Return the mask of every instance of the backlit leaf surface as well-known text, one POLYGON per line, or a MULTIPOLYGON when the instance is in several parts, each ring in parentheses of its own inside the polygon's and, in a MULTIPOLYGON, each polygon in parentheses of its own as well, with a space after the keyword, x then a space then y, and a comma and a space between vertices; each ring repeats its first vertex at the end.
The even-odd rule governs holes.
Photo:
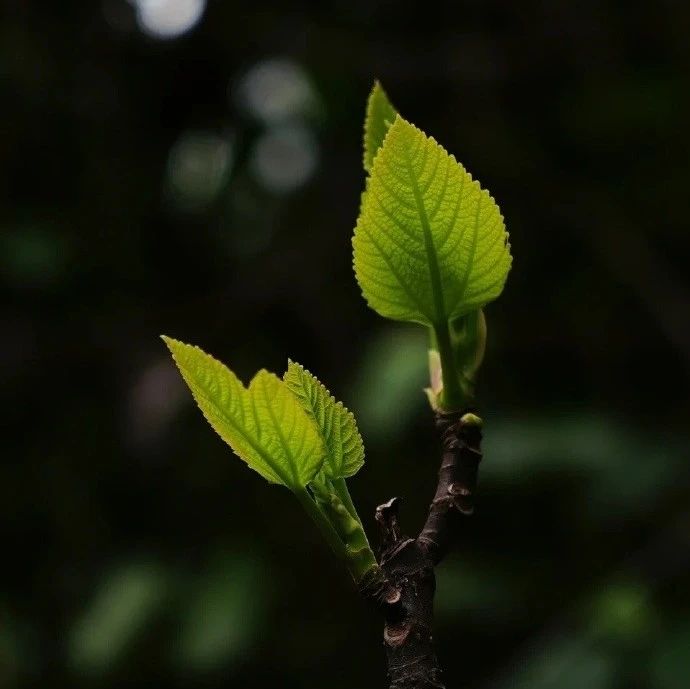
POLYGON ((371 170, 376 153, 383 143, 386 133, 394 121, 397 113, 380 83, 376 81, 369 96, 367 103, 364 127, 364 167, 367 172, 371 170))
POLYGON ((289 360, 288 368, 283 377, 286 384, 304 408, 315 420, 326 445, 327 457, 323 467, 326 475, 331 479, 344 478, 354 475, 364 463, 364 445, 353 414, 340 402, 336 400, 319 380, 299 364, 289 360))
POLYGON ((316 424, 281 379, 265 370, 258 371, 247 389, 230 369, 199 348, 167 337, 163 338, 203 414, 213 428, 249 466, 270 482, 284 485, 294 490, 299 490, 308 484, 320 469, 326 455, 326 448, 316 424))
POLYGON ((364 296, 370 306, 381 315, 396 320, 417 322, 433 326, 445 325, 448 320, 480 308, 500 295, 511 265, 510 245, 501 213, 495 201, 443 147, 398 115, 374 160, 353 239, 355 273, 364 296))

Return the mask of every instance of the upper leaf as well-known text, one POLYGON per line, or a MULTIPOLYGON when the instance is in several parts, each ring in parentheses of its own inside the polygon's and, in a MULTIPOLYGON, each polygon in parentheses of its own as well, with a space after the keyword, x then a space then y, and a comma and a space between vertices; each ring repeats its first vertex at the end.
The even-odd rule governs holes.
POLYGON ((364 168, 369 173, 378 149, 382 146, 386 133, 394 121, 397 113, 379 82, 376 80, 368 99, 364 127, 364 168))
POLYGON ((293 490, 302 489, 312 480, 321 467, 326 454, 325 446, 315 422, 303 409, 284 383, 277 376, 264 370, 259 371, 246 389, 235 374, 224 365, 198 348, 164 336, 164 340, 203 414, 213 428, 249 466, 270 482, 284 485, 293 490))
POLYGON ((364 445, 353 414, 340 402, 336 400, 319 380, 299 364, 289 360, 288 368, 283 377, 287 386, 299 401, 302 406, 315 420, 325 443, 327 454, 323 469, 326 475, 331 479, 344 478, 354 475, 364 463, 364 445))
POLYGON ((412 321, 434 326, 477 309, 500 295, 511 265, 510 247, 502 216, 494 200, 464 168, 435 141, 398 115, 374 161, 353 239, 355 273, 364 296, 370 306, 381 315, 395 320, 412 321))

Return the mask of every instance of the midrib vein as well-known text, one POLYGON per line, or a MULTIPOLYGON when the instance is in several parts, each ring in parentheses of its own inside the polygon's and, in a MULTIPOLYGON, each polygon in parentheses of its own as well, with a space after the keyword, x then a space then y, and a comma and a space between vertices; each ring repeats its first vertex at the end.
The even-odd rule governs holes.
POLYGON ((429 221, 419 187, 412 166, 408 151, 405 146, 404 151, 406 165, 413 193, 423 232, 426 255, 432 289, 432 293, 436 315, 435 325, 439 326, 446 322, 444 300, 442 291, 441 280, 436 249, 434 244, 429 221))

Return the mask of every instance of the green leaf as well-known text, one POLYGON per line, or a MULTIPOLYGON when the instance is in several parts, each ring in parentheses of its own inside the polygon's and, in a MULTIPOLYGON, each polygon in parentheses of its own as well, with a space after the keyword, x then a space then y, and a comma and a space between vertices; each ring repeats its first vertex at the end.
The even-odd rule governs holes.
POLYGON ((319 380, 299 364, 290 360, 283 378, 287 386, 310 416, 315 419, 327 450, 327 454, 323 469, 327 477, 331 479, 350 477, 360 469, 364 462, 364 445, 353 414, 340 402, 336 400, 319 380))
POLYGON ((383 143, 386 134, 395 119, 397 113, 379 82, 376 80, 368 99, 364 127, 364 168, 368 173, 371 169, 376 153, 383 143))
POLYGON ((353 238, 354 264, 357 280, 369 305, 382 316, 397 320, 417 322, 446 330, 448 321, 480 308, 500 295, 511 265, 510 247, 502 216, 495 201, 463 167, 437 143, 398 115, 375 158, 353 238))
POLYGON ((227 367, 197 347, 162 336, 205 418, 226 443, 253 469, 270 482, 284 485, 294 491, 302 489, 311 481, 322 466, 327 451, 315 422, 303 409, 284 383, 277 376, 264 370, 258 372, 247 389, 227 367))

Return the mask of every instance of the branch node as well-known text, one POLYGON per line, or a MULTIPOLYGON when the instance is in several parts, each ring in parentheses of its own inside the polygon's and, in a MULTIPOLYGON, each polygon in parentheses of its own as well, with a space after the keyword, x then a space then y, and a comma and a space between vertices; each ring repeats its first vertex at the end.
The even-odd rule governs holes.
POLYGON ((397 621, 403 617, 402 600, 402 594, 399 588, 392 583, 381 568, 378 566, 368 572, 359 584, 359 593, 367 600, 368 600, 381 610, 386 620, 397 621))
POLYGON ((451 521, 453 512, 471 516, 474 511, 474 493, 477 481, 478 466, 482 458, 480 447, 482 435, 482 419, 471 411, 449 413, 437 412, 435 423, 441 437, 442 455, 436 493, 432 502, 426 524, 418 539, 419 545, 425 549, 436 565, 443 557, 453 536, 451 532, 454 528, 451 521))
POLYGON ((375 518, 380 527, 382 539, 381 548, 382 553, 389 551, 402 539, 402 536, 399 524, 399 507, 402 499, 398 497, 393 497, 388 501, 378 506, 375 513, 375 518))

